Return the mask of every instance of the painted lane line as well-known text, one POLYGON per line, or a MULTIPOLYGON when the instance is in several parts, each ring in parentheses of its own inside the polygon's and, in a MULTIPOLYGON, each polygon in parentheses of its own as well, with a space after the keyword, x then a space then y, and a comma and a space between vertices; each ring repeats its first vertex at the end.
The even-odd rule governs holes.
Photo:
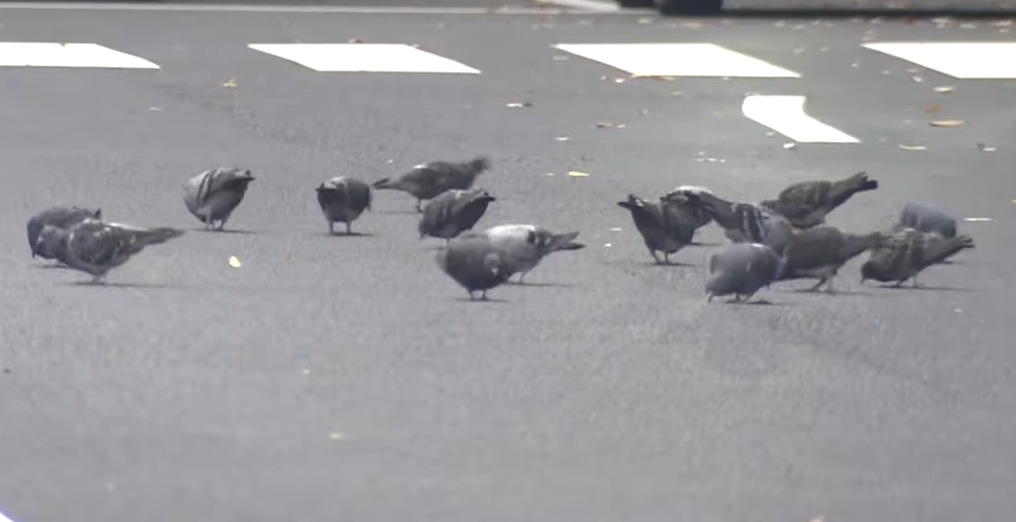
POLYGON ((0 513, 0 522, 13 522, 13 520, 4 515, 1 511, 0 513))
POLYGON ((479 70, 450 59, 418 49, 407 44, 248 44, 251 49, 288 60, 319 72, 389 72, 412 73, 450 73, 481 74, 479 70))
POLYGON ((805 96, 775 96, 754 95, 745 97, 742 107, 743 114, 748 118, 781 134, 786 136, 799 143, 861 143, 858 139, 821 122, 807 115, 804 110, 805 96))
POLYGON ((893 43, 874 43, 862 44, 863 47, 914 63, 923 67, 960 79, 1016 79, 1016 42, 895 42, 893 43))
POLYGON ((243 5, 221 4, 159 4, 137 3, 76 3, 56 2, 50 3, 16 2, 9 3, 1 2, 0 10, 22 10, 93 11, 165 11, 188 12, 233 12, 256 13, 323 13, 385 15, 543 15, 560 13, 589 15, 604 14, 645 16, 645 12, 634 10, 605 11, 599 10, 572 10, 508 6, 496 9, 471 7, 459 8, 454 7, 338 6, 288 5, 243 5))
POLYGON ((17 67, 62 67, 95 68, 154 69, 159 69, 158 65, 142 58, 95 44, 85 43, 25 42, 0 42, 0 66, 17 67))
POLYGON ((773 78, 800 78, 799 74, 756 58, 709 43, 651 43, 647 44, 556 44, 555 48, 619 69, 634 75, 651 76, 730 77, 773 78))
POLYGON ((616 3, 597 0, 542 0, 549 4, 562 6, 589 11, 604 12, 617 12, 621 10, 620 6, 616 3))

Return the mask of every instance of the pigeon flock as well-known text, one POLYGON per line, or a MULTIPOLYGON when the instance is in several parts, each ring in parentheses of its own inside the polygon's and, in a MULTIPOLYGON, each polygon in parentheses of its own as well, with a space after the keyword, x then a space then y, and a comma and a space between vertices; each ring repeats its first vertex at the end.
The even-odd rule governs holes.
MULTIPOLYGON (((825 223, 828 215, 858 193, 878 189, 878 182, 862 172, 837 181, 809 181, 792 184, 774 198, 756 204, 723 200, 706 187, 682 185, 652 201, 631 195, 616 204, 628 211, 652 258, 659 264, 671 264, 671 256, 696 243, 694 233, 714 222, 731 242, 708 256, 705 293, 709 302, 715 297, 733 296, 730 302, 766 303, 752 299, 757 292, 775 282, 802 279, 818 280, 809 290, 834 292, 833 281, 844 264, 867 251, 870 257, 860 266, 861 281, 870 280, 901 285, 909 279, 917 287, 917 275, 932 265, 941 264, 961 250, 975 247, 972 237, 957 233, 956 219, 931 204, 907 203, 892 228, 857 235, 825 223)), ((480 156, 463 162, 436 161, 418 165, 400 176, 380 179, 372 184, 346 176, 332 178, 316 187, 317 200, 331 234, 335 234, 335 223, 343 223, 346 234, 352 234, 352 225, 371 205, 375 190, 401 191, 415 197, 419 236, 445 239, 445 245, 435 256, 437 266, 474 298, 486 300, 488 291, 508 282, 517 273, 519 284, 550 253, 582 249, 586 246, 576 240, 580 232, 556 233, 534 224, 500 224, 479 232, 473 230, 496 198, 485 189, 473 187, 479 176, 492 167, 488 158, 480 156)), ((108 272, 126 262, 145 249, 184 235, 184 230, 167 227, 146 228, 104 221, 101 209, 57 206, 45 209, 28 220, 27 233, 32 255, 93 276, 89 283, 101 283, 108 272)), ((184 207, 210 231, 222 231, 234 211, 241 204, 254 177, 249 170, 222 167, 203 172, 182 184, 184 207)))

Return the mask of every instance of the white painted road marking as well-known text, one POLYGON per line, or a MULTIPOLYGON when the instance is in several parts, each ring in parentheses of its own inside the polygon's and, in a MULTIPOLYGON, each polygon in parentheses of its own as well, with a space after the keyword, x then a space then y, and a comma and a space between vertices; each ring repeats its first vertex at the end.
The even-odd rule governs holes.
POLYGON ((478 70, 455 61, 403 44, 249 44, 249 48, 285 59, 319 72, 393 72, 416 73, 455 73, 480 74, 478 70))
POLYGON ((1016 79, 1016 42, 898 42, 894 43, 870 43, 861 45, 872 50, 896 57, 959 79, 1016 79))
POLYGON ((0 3, 0 10, 110 11, 158 11, 203 12, 332 13, 351 14, 392 15, 420 14, 425 15, 544 15, 565 12, 587 15, 605 14, 620 15, 645 15, 645 11, 635 10, 623 10, 611 11, 574 9, 570 10, 541 7, 507 7, 493 9, 480 7, 430 7, 388 6, 270 5, 196 4, 111 3, 56 2, 50 3, 24 2, 0 3))
POLYGON ((548 4, 561 6, 584 10, 602 12, 616 12, 622 10, 617 3, 599 0, 541 0, 548 4))
POLYGON ((553 47, 619 69, 634 75, 659 76, 800 78, 799 74, 752 57, 709 43, 651 43, 647 44, 558 44, 553 47))
POLYGON ((14 521, 7 517, 1 512, 0 513, 0 522, 12 522, 14 521))
POLYGON ((145 59, 95 44, 40 42, 0 42, 0 66, 19 67, 57 67, 102 68, 154 69, 159 69, 159 66, 145 59))
POLYGON ((861 143, 858 139, 842 132, 807 115, 804 111, 805 96, 775 96, 753 95, 745 98, 742 107, 742 111, 745 116, 800 143, 861 143))

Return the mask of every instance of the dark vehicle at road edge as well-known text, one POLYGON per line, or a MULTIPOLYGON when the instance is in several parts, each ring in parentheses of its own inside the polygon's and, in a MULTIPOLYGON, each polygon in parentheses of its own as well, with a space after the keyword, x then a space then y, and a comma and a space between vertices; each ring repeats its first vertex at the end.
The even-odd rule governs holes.
POLYGON ((705 15, 718 13, 722 8, 723 0, 616 0, 619 6, 623 8, 642 8, 655 7, 662 15, 705 15))

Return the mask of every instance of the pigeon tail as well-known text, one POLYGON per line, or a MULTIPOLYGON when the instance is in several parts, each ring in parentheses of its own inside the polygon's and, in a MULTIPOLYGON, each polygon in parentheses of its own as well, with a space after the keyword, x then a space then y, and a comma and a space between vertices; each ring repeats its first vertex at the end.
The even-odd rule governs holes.
POLYGON ((959 235, 955 237, 932 242, 926 246, 923 260, 925 264, 929 266, 946 260, 956 254, 963 249, 975 247, 974 241, 972 237, 965 235, 959 235))
POLYGON ((878 189, 879 185, 878 180, 869 180, 867 172, 863 171, 846 178, 832 183, 828 196, 829 200, 828 207, 831 209, 835 208, 842 204, 856 193, 878 189))
POLYGON ((579 234, 579 232, 571 232, 552 235, 550 243, 550 251, 558 251, 577 250, 585 248, 585 244, 574 241, 579 234))
POLYGON ((869 250, 873 249, 880 245, 884 238, 884 234, 880 232, 873 232, 868 234, 862 235, 845 234, 844 241, 840 251, 840 257, 843 262, 846 262, 869 250))
POLYGON ((172 239, 183 235, 185 230, 166 227, 158 227, 145 230, 137 234, 137 241, 142 246, 149 246, 164 243, 172 239))
POLYGON ((399 185, 398 181, 392 181, 390 177, 386 177, 376 181, 371 186, 376 189, 397 190, 399 185))

